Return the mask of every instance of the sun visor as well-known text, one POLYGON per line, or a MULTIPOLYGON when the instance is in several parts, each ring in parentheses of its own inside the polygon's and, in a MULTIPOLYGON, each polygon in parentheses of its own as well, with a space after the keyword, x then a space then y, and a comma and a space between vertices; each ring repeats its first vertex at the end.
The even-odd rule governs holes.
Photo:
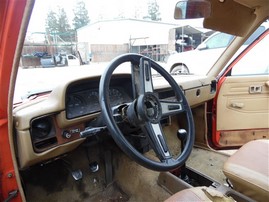
POLYGON ((204 19, 204 27, 210 29, 216 30, 234 35, 239 36, 243 36, 247 34, 249 30, 248 30, 250 26, 254 22, 256 17, 255 13, 255 9, 247 7, 231 0, 212 0, 211 3, 211 13, 210 17, 204 19))

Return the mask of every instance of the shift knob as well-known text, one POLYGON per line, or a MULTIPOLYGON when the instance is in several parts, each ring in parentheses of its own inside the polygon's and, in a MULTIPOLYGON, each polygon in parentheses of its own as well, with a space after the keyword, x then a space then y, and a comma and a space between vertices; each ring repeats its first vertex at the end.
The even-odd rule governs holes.
POLYGON ((187 135, 187 131, 184 129, 179 129, 177 132, 177 137, 181 140, 179 141, 184 142, 186 139, 187 135))

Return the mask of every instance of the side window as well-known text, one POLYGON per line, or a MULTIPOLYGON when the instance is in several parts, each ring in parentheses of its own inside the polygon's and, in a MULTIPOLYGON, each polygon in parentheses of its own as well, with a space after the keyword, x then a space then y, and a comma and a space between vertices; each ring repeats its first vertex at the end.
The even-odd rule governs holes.
POLYGON ((254 46, 247 52, 243 53, 242 57, 234 66, 231 73, 232 76, 241 75, 254 75, 269 74, 269 30, 267 30, 266 35, 265 37, 254 46))
POLYGON ((232 40, 233 38, 233 36, 229 34, 224 33, 221 33, 217 34, 208 40, 206 43, 208 49, 221 48, 227 47, 232 40))

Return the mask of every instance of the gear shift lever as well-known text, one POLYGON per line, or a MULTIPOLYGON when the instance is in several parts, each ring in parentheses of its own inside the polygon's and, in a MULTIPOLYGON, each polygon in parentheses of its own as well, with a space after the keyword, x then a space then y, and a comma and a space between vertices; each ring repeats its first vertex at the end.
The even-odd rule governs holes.
MULTIPOLYGON (((177 136, 181 142, 181 152, 183 152, 185 146, 185 142, 187 137, 187 131, 184 129, 179 129, 177 132, 177 136)), ((185 181, 187 182, 189 179, 186 173, 186 166, 185 161, 184 163, 181 167, 181 171, 180 178, 185 181)))
POLYGON ((185 129, 179 129, 177 133, 177 136, 181 142, 181 150, 182 152, 184 148, 184 144, 187 136, 187 133, 185 129))

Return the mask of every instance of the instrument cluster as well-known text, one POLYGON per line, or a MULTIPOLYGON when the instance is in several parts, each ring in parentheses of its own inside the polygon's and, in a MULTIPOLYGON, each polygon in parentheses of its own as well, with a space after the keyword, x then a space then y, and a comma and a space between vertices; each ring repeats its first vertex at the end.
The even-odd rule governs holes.
MULTIPOLYGON (((71 91, 70 88, 67 92, 66 97, 66 115, 67 119, 71 119, 99 112, 101 111, 101 108, 99 104, 99 90, 97 85, 88 84, 82 84, 84 85, 79 84, 79 85, 72 86, 71 91), (97 86, 95 88, 91 86, 97 86), (91 87, 89 88, 90 85, 91 87)), ((109 90, 110 105, 115 106, 120 104, 127 103, 132 101, 130 93, 130 85, 121 85, 116 83, 116 84, 111 86, 109 90)))

